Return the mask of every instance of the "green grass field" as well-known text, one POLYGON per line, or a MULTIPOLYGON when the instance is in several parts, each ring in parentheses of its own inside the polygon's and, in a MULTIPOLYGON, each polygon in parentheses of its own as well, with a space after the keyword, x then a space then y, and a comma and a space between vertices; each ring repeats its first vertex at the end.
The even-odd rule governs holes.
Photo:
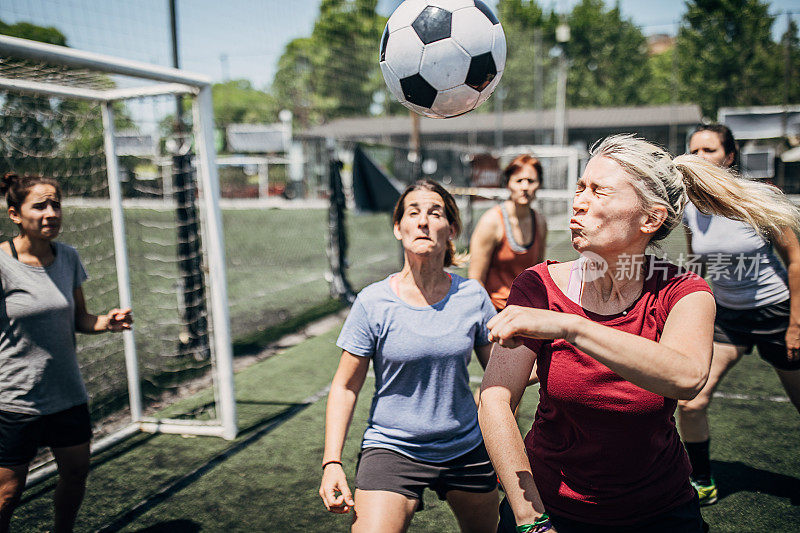
MULTIPOLYGON (((87 494, 76 531, 192 532, 197 531, 348 531, 349 517, 327 514, 318 495, 324 424, 325 392, 338 362, 339 351, 335 346, 336 328, 249 367, 235 375, 241 435, 233 442, 207 437, 186 438, 175 435, 139 435, 95 457, 87 494)), ((713 532, 795 532, 800 530, 800 456, 797 452, 800 418, 789 402, 774 400, 784 395, 774 372, 755 355, 748 356, 730 372, 719 390, 728 397, 716 399, 711 409, 713 466, 720 490, 720 503, 702 511, 713 532)), ((14 531, 45 531, 51 528, 53 479, 28 490, 11 524, 14 531)), ((415 516, 410 530, 414 532, 457 532, 456 522, 446 505, 427 492, 426 509, 415 516)), ((360 439, 365 425, 373 381, 369 378, 362 391, 344 453, 345 469, 352 481, 360 439)), ((351 239, 355 254, 375 254, 375 239, 385 238, 389 228, 374 222, 374 234, 351 239)), ((564 231, 552 231, 549 236, 548 257, 565 260, 574 256, 564 231)), ((191 411, 212 401, 212 391, 183 399, 171 408, 177 412, 191 411)), ((536 388, 525 393, 519 425, 527 432, 536 406, 536 388)), ((682 251, 681 237, 672 237, 665 247, 668 254, 682 251)), ((481 371, 474 363, 470 369, 477 379, 481 371)))

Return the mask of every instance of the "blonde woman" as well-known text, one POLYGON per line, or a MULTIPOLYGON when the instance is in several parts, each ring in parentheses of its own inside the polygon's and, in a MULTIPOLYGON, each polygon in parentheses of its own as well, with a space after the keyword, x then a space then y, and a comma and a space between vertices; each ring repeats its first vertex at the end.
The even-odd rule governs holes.
POLYGON ((694 155, 673 157, 659 147, 630 135, 612 136, 597 145, 577 186, 570 225, 573 246, 583 258, 567 263, 548 262, 525 271, 514 281, 507 307, 489 322, 491 339, 496 342, 483 379, 479 418, 486 446, 506 492, 499 531, 620 532, 703 532, 698 498, 689 481, 690 465, 672 417, 679 401, 694 398, 705 386, 711 363, 715 303, 707 283, 698 276, 645 253, 648 246, 666 237, 679 223, 688 199, 704 210, 747 221, 768 233, 797 223, 797 212, 776 189, 734 178, 729 172, 694 155), (539 367, 540 399, 533 428, 523 440, 511 415, 535 361, 539 367))

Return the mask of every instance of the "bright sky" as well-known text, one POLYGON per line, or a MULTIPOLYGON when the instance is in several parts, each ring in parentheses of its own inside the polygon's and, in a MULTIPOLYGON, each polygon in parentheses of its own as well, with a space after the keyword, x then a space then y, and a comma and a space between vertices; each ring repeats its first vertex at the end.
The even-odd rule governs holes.
MULTIPOLYGON (((294 38, 309 36, 318 12, 319 0, 178 0, 179 34, 181 65, 185 69, 206 74, 217 80, 228 78, 248 78, 256 87, 265 88, 271 81, 279 58, 287 42, 294 38)), ((171 65, 171 49, 169 33, 168 0, 0 0, 0 19, 7 23, 23 21, 46 26, 55 26, 67 36, 69 45, 75 48, 164 65, 171 65)), ((624 15, 631 18, 646 34, 675 32, 676 24, 684 10, 684 0, 619 0, 624 15)), ((796 13, 795 18, 800 21, 800 0, 771 0, 771 14, 781 14, 788 10, 796 13)), ((387 16, 400 0, 379 0, 379 11, 387 16)), ((566 11, 579 0, 559 0, 541 4, 557 6, 560 11, 566 11)), ((787 23, 783 15, 775 26, 776 35, 782 33, 787 23)), ((609 6, 616 0, 605 0, 609 6)))

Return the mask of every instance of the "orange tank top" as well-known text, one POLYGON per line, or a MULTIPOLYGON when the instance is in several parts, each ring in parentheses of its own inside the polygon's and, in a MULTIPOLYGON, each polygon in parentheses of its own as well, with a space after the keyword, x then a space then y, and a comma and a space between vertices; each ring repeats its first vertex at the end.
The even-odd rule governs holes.
POLYGON ((503 225, 503 236, 501 242, 497 245, 492 254, 486 280, 485 287, 495 308, 500 310, 505 307, 510 291, 511 284, 521 272, 537 263, 543 252, 544 234, 543 236, 544 225, 541 221, 541 217, 535 210, 531 210, 532 217, 533 235, 532 242, 527 245, 521 245, 514 240, 509 219, 503 204, 495 207, 502 219, 503 225))

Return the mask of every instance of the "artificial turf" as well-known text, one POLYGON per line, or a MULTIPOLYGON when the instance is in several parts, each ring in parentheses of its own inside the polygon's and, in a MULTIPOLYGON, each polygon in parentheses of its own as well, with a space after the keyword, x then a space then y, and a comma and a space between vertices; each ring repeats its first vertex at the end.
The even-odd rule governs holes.
MULTIPOLYGON (((324 426, 325 390, 335 370, 340 352, 335 346, 338 327, 245 369, 236 374, 236 391, 241 432, 234 442, 208 437, 187 438, 176 435, 138 435, 94 458, 87 495, 75 531, 117 530, 158 532, 229 531, 291 532, 296 531, 347 531, 350 517, 326 513, 318 494, 324 426)), ((726 377, 718 391, 729 396, 715 399, 709 411, 712 430, 712 463, 721 499, 715 506, 702 509, 712 532, 800 532, 800 456, 797 452, 800 418, 789 402, 776 400, 784 395, 775 373, 755 355, 746 356, 726 377)), ((53 479, 27 491, 12 521, 12 531, 45 531, 51 528, 53 479)), ((424 511, 416 514, 410 527, 411 532, 457 532, 456 522, 446 504, 427 491, 424 511)), ((352 483, 359 443, 365 425, 373 383, 368 377, 358 403, 343 456, 346 471, 352 483)), ((562 232, 551 232, 548 256, 566 260, 572 252, 562 232)), ((526 431, 530 426, 538 392, 532 387, 524 397, 519 424, 526 431)), ((213 398, 210 390, 180 401, 173 409, 186 412, 203 406, 213 398)), ((672 240, 670 249, 679 250, 681 240, 672 240)), ((473 376, 481 376, 476 364, 471 365, 473 376)))

